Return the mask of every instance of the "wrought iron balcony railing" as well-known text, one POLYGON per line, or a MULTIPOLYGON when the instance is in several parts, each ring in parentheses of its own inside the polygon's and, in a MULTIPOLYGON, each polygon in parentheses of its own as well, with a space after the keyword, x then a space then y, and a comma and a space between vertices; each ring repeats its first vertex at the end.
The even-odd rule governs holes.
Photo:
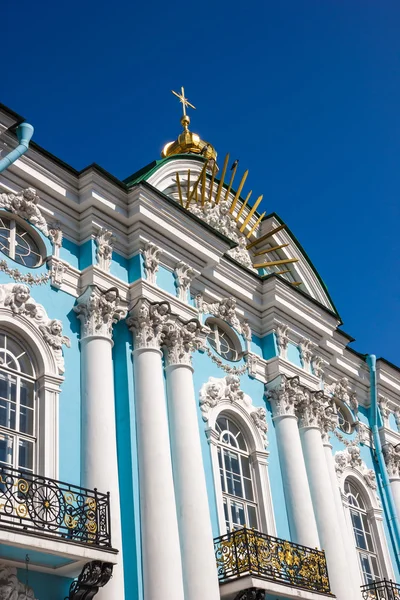
POLYGON ((90 490, 76 486, 8 467, 0 466, 0 528, 28 532, 37 535, 62 539, 76 543, 87 544, 99 547, 111 547, 110 514, 110 503, 109 494, 103 494, 96 490, 90 490))
POLYGON ((383 579, 383 580, 374 582, 367 585, 361 586, 362 596, 364 600, 400 600, 400 585, 389 580, 383 579))
POLYGON ((258 532, 254 530, 244 528, 214 539, 215 552, 219 579, 221 583, 246 575, 253 575, 268 580, 330 595, 330 586, 325 556, 323 551, 316 550, 258 532))

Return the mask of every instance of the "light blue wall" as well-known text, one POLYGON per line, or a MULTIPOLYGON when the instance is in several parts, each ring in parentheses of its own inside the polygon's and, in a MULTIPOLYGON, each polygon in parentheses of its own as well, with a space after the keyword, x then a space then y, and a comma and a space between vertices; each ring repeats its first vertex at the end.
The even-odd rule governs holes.
POLYGON ((83 270, 88 267, 95 263, 95 244, 94 240, 90 239, 80 246, 79 261, 79 270, 83 270))
POLYGON ((113 351, 114 365, 117 438, 118 461, 121 503, 121 516, 124 560, 125 568, 124 572, 126 591, 126 598, 133 600, 141 600, 143 596, 143 588, 141 566, 141 538, 137 449, 132 357, 131 334, 123 321, 114 327, 114 347, 113 351))
POLYGON ((263 353, 262 355, 265 360, 268 360, 274 357, 279 355, 276 341, 276 337, 274 333, 270 333, 262 338, 262 347, 263 353))
POLYGON ((158 286, 172 295, 176 297, 176 292, 175 277, 173 271, 170 270, 163 266, 160 266, 157 273, 157 277, 156 281, 158 286))
POLYGON ((60 258, 68 263, 73 267, 79 269, 79 263, 80 247, 76 244, 69 240, 63 237, 62 246, 59 253, 60 258))
POLYGON ((124 257, 118 254, 114 250, 112 258, 110 269, 110 273, 114 276, 126 283, 128 283, 129 277, 128 278, 129 268, 129 261, 124 257))
POLYGON ((144 277, 143 260, 141 254, 137 254, 129 259, 128 270, 129 284, 139 279, 144 277))
MULTIPOLYGON (((28 583, 35 593, 35 597, 39 600, 64 600, 64 598, 68 597, 70 585, 72 580, 67 578, 54 575, 49 575, 35 571, 29 570, 28 577, 28 583)), ((17 569, 18 580, 22 583, 26 583, 26 569, 17 569)))
POLYGON ((300 355, 300 352, 299 347, 291 342, 289 342, 287 348, 287 359, 294 364, 302 368, 303 366, 300 355))
POLYGON ((393 413, 390 413, 389 416, 389 425, 392 430, 396 432, 398 431, 398 430, 395 417, 393 413))

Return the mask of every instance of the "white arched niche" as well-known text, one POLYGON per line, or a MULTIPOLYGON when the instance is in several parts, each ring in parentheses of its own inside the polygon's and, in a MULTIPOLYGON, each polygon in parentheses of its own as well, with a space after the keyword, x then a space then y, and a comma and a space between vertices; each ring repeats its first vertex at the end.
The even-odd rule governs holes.
POLYGON ((257 505, 259 522, 258 528, 261 532, 276 536, 276 529, 268 471, 268 441, 267 436, 268 428, 266 420, 266 409, 262 407, 258 408, 254 407, 251 398, 240 389, 240 380, 238 376, 233 374, 229 374, 222 378, 210 377, 200 390, 200 406, 203 418, 207 425, 205 432, 210 446, 216 504, 217 508, 220 535, 227 533, 226 529, 222 490, 218 460, 219 434, 216 426, 218 417, 222 415, 231 419, 240 430, 247 444, 255 496, 257 505))
POLYGON ((59 396, 63 380, 64 364, 62 349, 63 345, 69 347, 70 343, 68 338, 62 334, 62 323, 58 320, 49 318, 44 308, 31 297, 29 288, 21 284, 0 284, 0 333, 4 333, 14 338, 26 348, 33 363, 36 379, 36 420, 35 433, 36 437, 35 474, 57 479, 59 458, 58 448, 59 442, 59 396))

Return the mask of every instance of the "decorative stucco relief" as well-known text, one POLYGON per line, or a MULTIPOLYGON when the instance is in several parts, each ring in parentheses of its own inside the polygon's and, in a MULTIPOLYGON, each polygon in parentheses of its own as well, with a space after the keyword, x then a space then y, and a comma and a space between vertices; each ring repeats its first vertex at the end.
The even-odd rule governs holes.
POLYGON ((51 285, 59 289, 62 285, 64 280, 64 275, 68 267, 60 260, 54 256, 49 259, 48 264, 50 271, 51 285))
POLYGON ((21 273, 18 268, 10 268, 5 260, 0 260, 0 271, 4 272, 16 282, 25 283, 32 286, 35 285, 41 285, 46 284, 49 280, 51 276, 49 273, 45 273, 38 275, 34 275, 30 273, 24 274, 21 273))
POLYGON ((28 188, 16 194, 10 193, 0 193, 0 208, 3 208, 17 215, 31 223, 47 237, 49 236, 49 232, 47 223, 38 206, 39 198, 37 191, 33 188, 28 188))
POLYGON ((112 231, 108 230, 105 228, 101 228, 98 232, 95 238, 96 248, 96 258, 99 268, 107 272, 111 271, 110 270, 112 258, 114 238, 112 231))
POLYGON ((218 378, 210 377, 207 383, 203 384, 200 393, 200 399, 199 403, 203 419, 206 423, 209 419, 209 411, 223 402, 231 404, 236 404, 245 409, 256 426, 266 448, 268 444, 267 438, 268 426, 266 420, 266 409, 262 407, 258 408, 253 407, 251 398, 240 389, 240 380, 238 376, 230 374, 222 378, 218 378))
POLYGON ((155 348, 160 349, 165 331, 164 327, 171 313, 169 302, 152 303, 145 299, 140 299, 133 308, 127 321, 128 326, 132 331, 134 335, 134 343, 135 349, 148 348, 155 348))
POLYGON ((385 443, 382 448, 383 453, 389 477, 392 478, 400 478, 400 448, 390 443, 385 443))
POLYGON ((334 457, 335 461, 335 468, 337 476, 339 480, 343 477, 345 471, 350 468, 356 470, 361 475, 365 482, 372 490, 377 491, 377 486, 376 477, 374 471, 368 468, 360 456, 360 448, 355 445, 348 445, 345 450, 337 452, 334 457))
POLYGON ((18 580, 17 573, 17 569, 0 563, 0 600, 36 600, 33 590, 18 580))
POLYGON ((154 244, 148 241, 145 246, 143 253, 144 268, 145 276, 148 282, 155 285, 157 272, 159 268, 159 260, 162 253, 162 250, 154 244))
POLYGON ((356 415, 358 412, 358 402, 356 393, 351 391, 348 378, 343 376, 339 381, 333 383, 325 386, 325 393, 342 402, 348 405, 356 415))
POLYGON ((288 333, 289 329, 288 325, 278 324, 275 330, 276 341, 277 343, 279 354, 281 358, 286 358, 287 354, 287 350, 289 339, 288 333))
POLYGON ((62 350, 63 345, 70 347, 70 339, 62 334, 62 325, 61 321, 49 318, 44 307, 36 302, 31 296, 29 286, 22 284, 0 284, 0 308, 8 309, 14 316, 28 319, 37 329, 40 335, 52 350, 60 374, 64 373, 64 360, 62 350))
POLYGON ((88 286, 87 290, 78 300, 78 304, 74 309, 78 316, 82 324, 81 340, 89 336, 102 336, 112 339, 112 326, 126 316, 126 310, 120 306, 120 298, 117 288, 111 288, 105 291, 100 290, 94 286, 88 286))
POLYGON ((207 313, 223 320, 229 324, 248 341, 251 342, 251 329, 247 319, 240 320, 236 313, 237 305, 235 297, 224 298, 219 302, 210 303, 206 302, 201 294, 198 294, 195 299, 197 310, 202 314, 207 313))
POLYGON ((176 318, 165 323, 162 340, 165 351, 166 362, 167 366, 178 365, 191 365, 193 352, 204 346, 209 329, 201 325, 197 319, 194 319, 183 323, 180 319, 176 318))
POLYGON ((299 346, 300 353, 300 357, 305 368, 309 368, 311 363, 312 356, 313 356, 312 352, 314 347, 314 343, 310 340, 309 339, 303 338, 300 343, 299 346))
POLYGON ((313 355, 311 359, 311 365, 313 373, 316 377, 321 378, 323 377, 324 373, 325 364, 326 364, 322 357, 321 357, 317 355, 313 355))
POLYGON ((187 302, 188 298, 188 294, 190 290, 190 285, 195 275, 195 271, 188 265, 181 261, 177 263, 174 272, 177 292, 177 296, 182 302, 187 302))
POLYGON ((62 245, 63 233, 61 229, 61 224, 58 222, 48 225, 49 237, 53 247, 53 256, 57 258, 59 257, 59 251, 62 245))

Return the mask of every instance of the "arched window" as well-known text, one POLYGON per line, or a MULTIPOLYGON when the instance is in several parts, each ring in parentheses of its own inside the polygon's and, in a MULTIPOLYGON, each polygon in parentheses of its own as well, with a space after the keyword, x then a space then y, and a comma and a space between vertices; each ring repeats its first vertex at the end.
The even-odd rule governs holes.
POLYGON ((352 432, 353 428, 352 424, 350 421, 349 416, 347 413, 341 406, 337 405, 338 425, 339 429, 344 433, 349 434, 352 432))
POLYGON ((258 511, 248 447, 242 431, 228 416, 221 414, 216 420, 216 430, 219 436, 217 452, 223 500, 226 530, 238 529, 244 526, 258 529, 258 511))
POLYGON ((208 342, 215 352, 228 361, 239 361, 242 357, 242 350, 240 342, 237 336, 231 328, 220 320, 211 317, 206 320, 206 325, 210 328, 210 332, 207 338, 208 342))
POLYGON ((13 260, 20 264, 31 268, 40 266, 43 261, 42 253, 39 247, 39 243, 34 239, 33 235, 27 231, 27 228, 15 219, 6 217, 3 212, 0 215, 0 251, 13 260))
POLYGON ((36 382, 35 371, 30 357, 27 351, 18 341, 8 334, 0 333, 0 466, 8 466, 33 472, 35 468, 36 442, 36 423, 35 404, 36 382))
POLYGON ((361 572, 364 583, 368 584, 376 580, 381 578, 375 542, 372 529, 365 502, 356 485, 347 478, 344 485, 344 490, 348 501, 355 542, 358 555, 361 572))

